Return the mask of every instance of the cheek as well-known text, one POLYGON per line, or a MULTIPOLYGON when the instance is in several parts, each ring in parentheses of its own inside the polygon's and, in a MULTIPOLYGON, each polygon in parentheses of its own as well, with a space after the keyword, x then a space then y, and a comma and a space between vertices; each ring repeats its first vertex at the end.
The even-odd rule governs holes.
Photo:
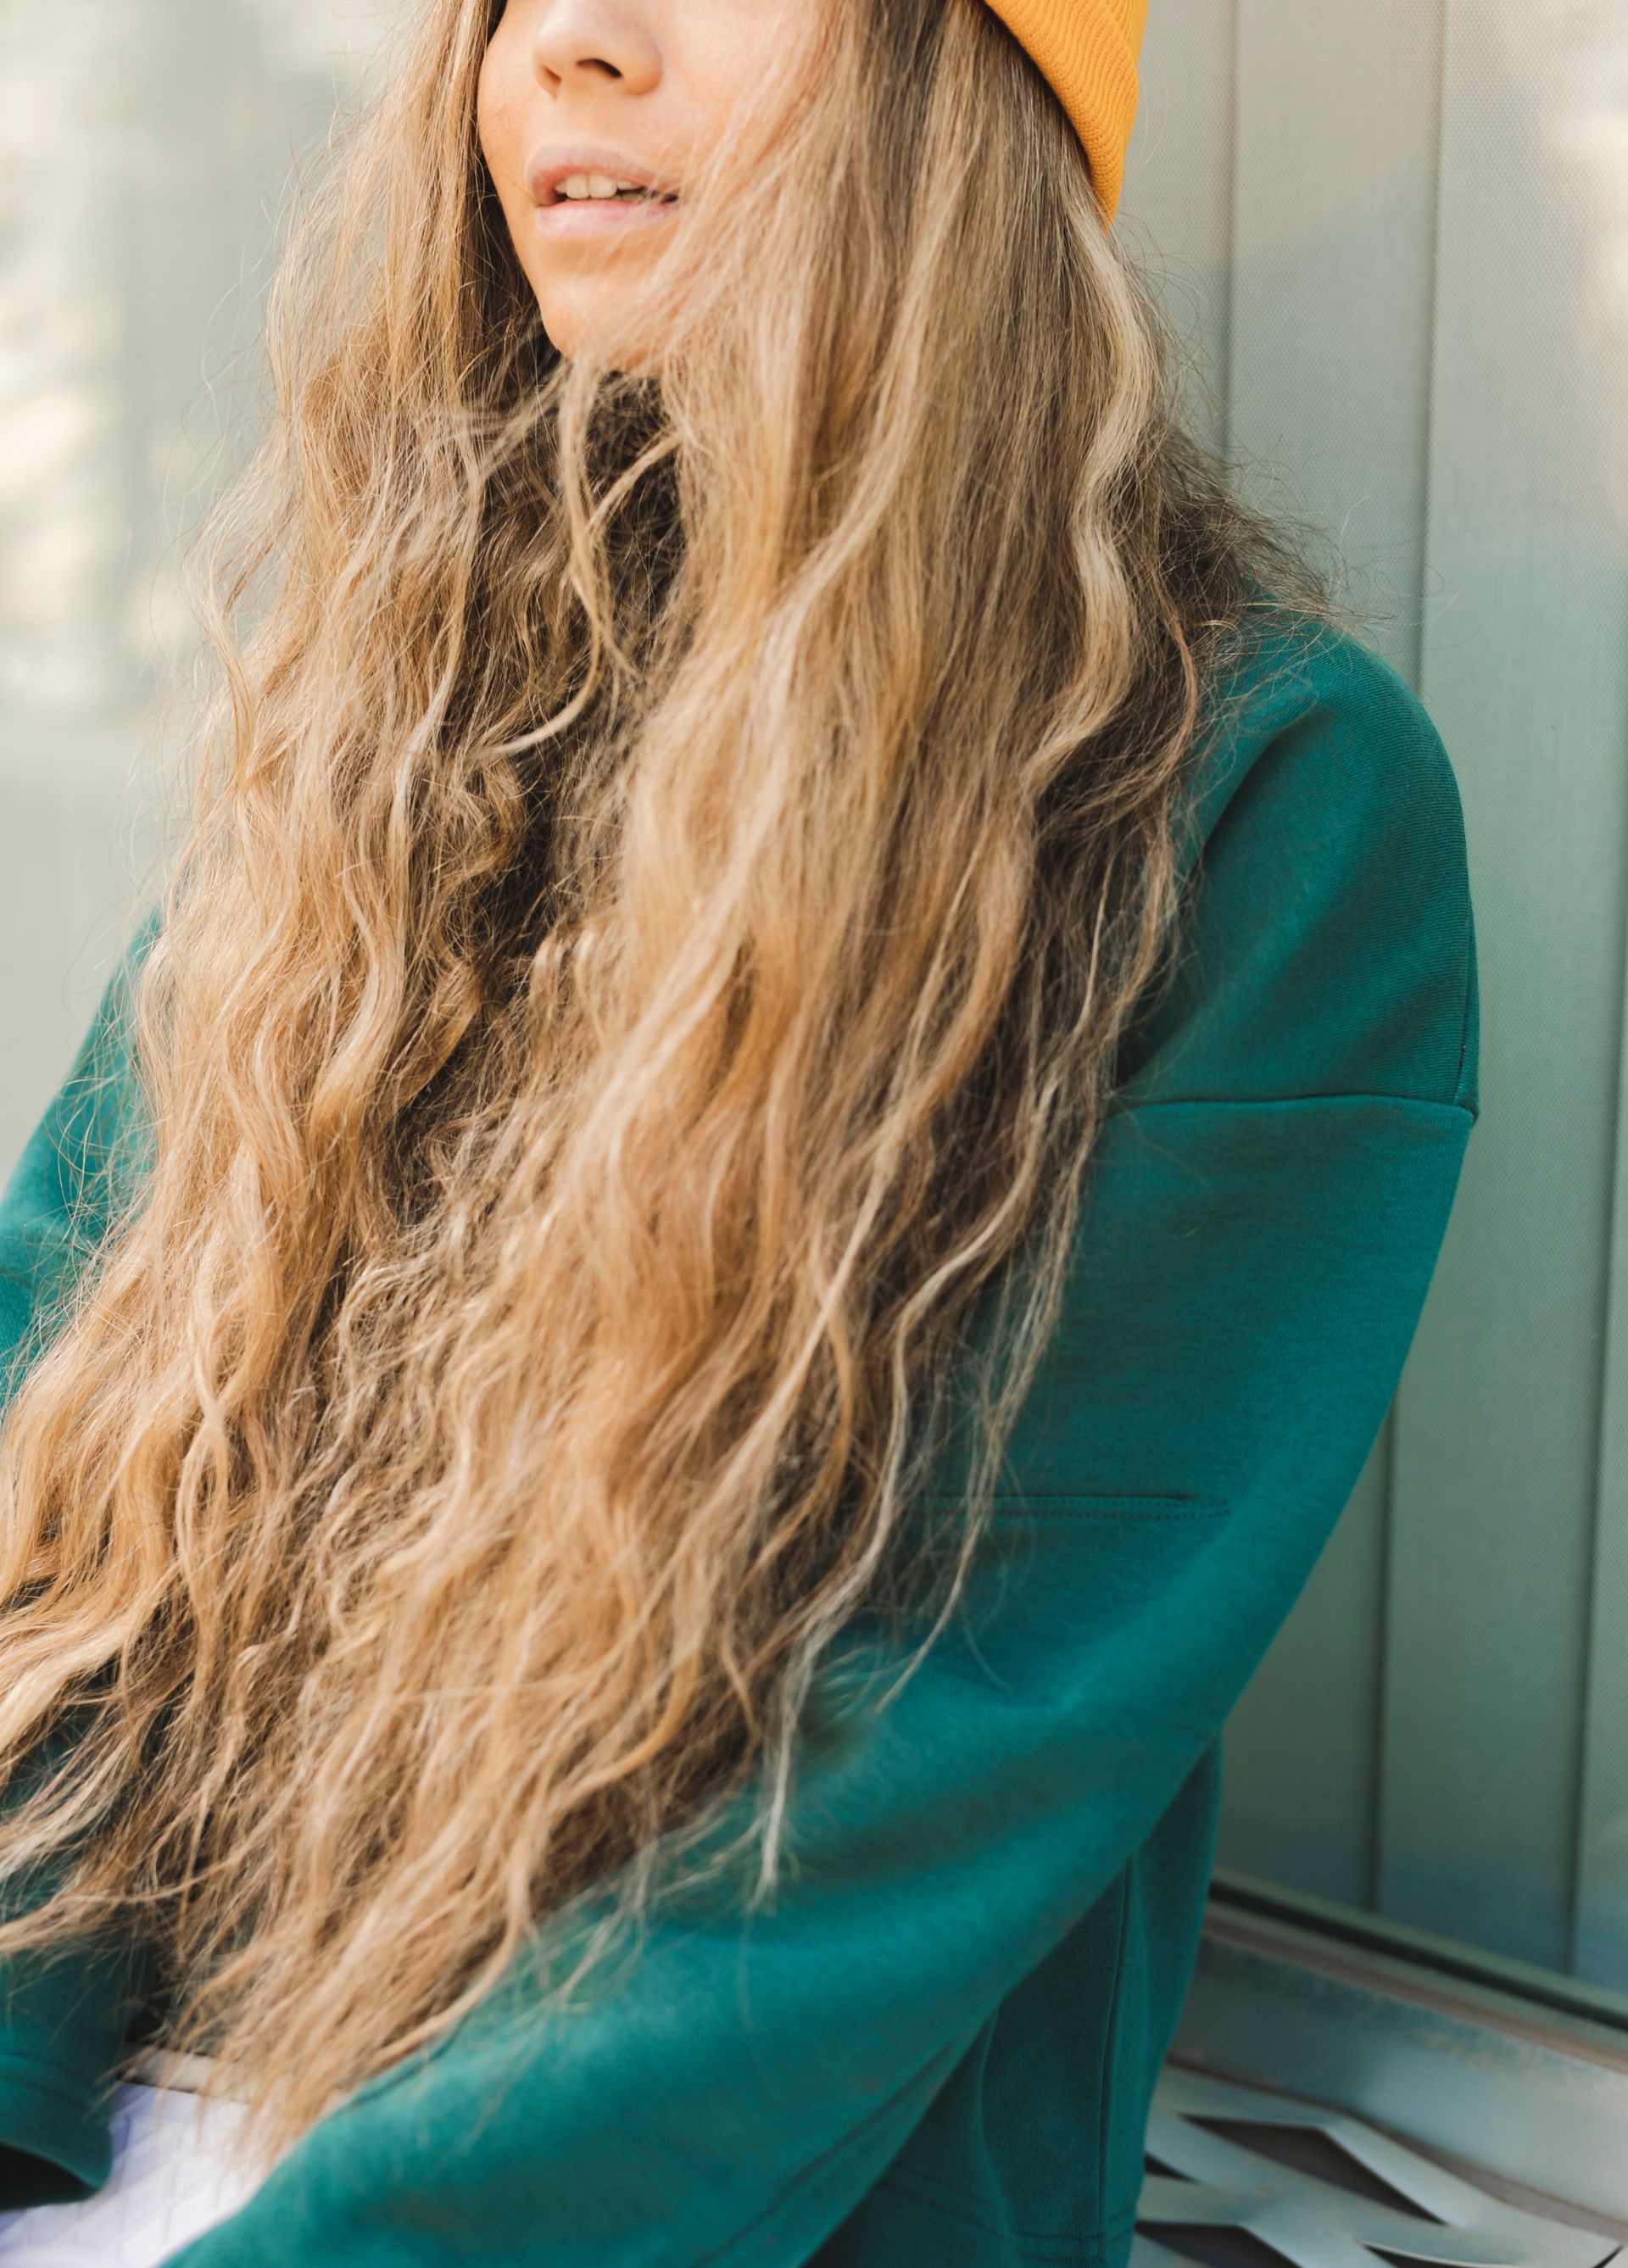
POLYGON ((523 89, 517 85, 515 59, 507 52, 514 42, 505 42, 501 32, 488 48, 477 85, 477 133, 482 152, 504 208, 512 213, 527 194, 523 178, 526 154, 522 149, 523 89))
POLYGON ((692 143, 696 146, 713 149, 726 140, 737 106, 755 95, 767 100, 771 112, 799 99, 815 69, 829 0, 699 0, 684 19, 683 55, 692 107, 692 143))

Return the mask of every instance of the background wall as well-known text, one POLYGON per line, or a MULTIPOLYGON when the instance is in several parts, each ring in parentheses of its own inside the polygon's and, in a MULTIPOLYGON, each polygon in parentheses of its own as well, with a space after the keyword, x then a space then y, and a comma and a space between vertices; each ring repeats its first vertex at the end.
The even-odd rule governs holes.
POLYGON ((1628 1194, 1622 1094, 1628 742, 1628 16, 1606 0, 1170 0, 1153 9, 1145 97, 1127 202, 1133 232, 1162 254, 1166 291, 1211 382, 1205 414, 1261 491, 1335 533, 1376 645, 1423 692, 1457 766, 1470 838, 1482 982, 1484 1107, 1440 1269, 1390 1420, 1328 1552, 1232 1727, 1223 1860, 1620 1989, 1628 1985, 1628 1194))
MULTIPOLYGON (((1233 1725, 1223 1860, 1628 1990, 1628 1185, 1622 1098, 1628 773, 1628 18, 1610 0, 1156 0, 1123 228, 1148 261, 1195 357, 1193 416, 1239 458, 1256 493, 1330 530, 1376 646, 1423 691, 1456 762, 1470 835, 1483 977, 1483 1110, 1446 1248, 1396 1404, 1329 1551, 1233 1725)), ((115 946, 175 726, 158 696, 192 637, 177 578, 190 497, 223 466, 234 413, 252 400, 255 306, 287 171, 388 37, 393 0, 0 0, 0 1163, 10 1162, 70 1056, 115 946)))
POLYGON ((184 711, 164 689, 187 666, 195 639, 180 584, 183 546, 203 491, 224 471, 259 384, 252 349, 277 215, 292 166, 329 129, 336 101, 352 92, 401 0, 73 0, 70 7, 0 0, 0 1160, 7 1168, 70 1056, 114 954, 135 876, 151 855, 167 756, 184 711))

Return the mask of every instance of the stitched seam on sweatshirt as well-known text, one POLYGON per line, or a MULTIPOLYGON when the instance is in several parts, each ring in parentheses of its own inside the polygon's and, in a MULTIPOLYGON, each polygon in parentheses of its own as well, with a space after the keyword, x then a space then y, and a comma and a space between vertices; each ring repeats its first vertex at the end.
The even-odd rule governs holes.
MULTIPOLYGON (((1057 2230, 1027 2230, 995 2222, 979 2210, 980 2194, 923 2168, 903 2166, 895 2161, 879 2176, 874 2188, 904 2194, 925 2205, 941 2205, 947 2215, 968 2222, 984 2232, 1043 2245, 1077 2245, 1082 2239, 1068 2232, 1057 2230)), ((1083 2238, 1087 2246, 1096 2248, 1135 2226, 1137 2208, 1134 2205, 1109 2217, 1099 2216, 1083 2238)))
POLYGON ((1109 2152, 1109 2090, 1114 2044, 1122 1996, 1131 1898, 1131 1873, 1134 1859, 1121 1870, 1112 1988, 1103 2035, 1098 2081, 1097 2161, 1095 2170, 1096 2195, 1101 2200, 1107 2193, 1109 2152))
POLYGON ((693 2268, 719 2268, 775 2223, 818 2176, 845 2156, 937 2067, 943 2065, 947 2077, 969 2042, 939 2050, 858 2124, 805 2166, 767 2206, 718 2245, 697 2258, 693 2268))
POLYGON ((31 2091, 49 2095, 54 2100, 79 2117, 95 2114, 99 2094, 94 2086, 86 2086, 83 2075, 63 2065, 34 2059, 0 2051, 0 2093, 12 2078, 26 2081, 31 2091))
MULTIPOLYGON (((875 2177, 875 2189, 894 2189, 922 2198, 923 2205, 946 2204, 946 2213, 961 2205, 962 2220, 975 2220, 983 2230, 997 2227, 976 2209, 984 2200, 978 2190, 966 2188, 920 2166, 906 2166, 895 2161, 875 2177)), ((1087 2245, 1106 2243, 1136 2227, 1136 2202, 1120 2207, 1118 2213, 1103 2213, 1087 2232, 1087 2245)), ((1012 2229, 1002 2222, 999 2233, 1045 2245, 1075 2244, 1079 2240, 1057 2229, 1012 2229)))
POLYGON ((959 2224, 986 2235, 1010 2240, 1020 2249, 1020 2257, 1056 2268, 1064 2268, 1064 2264, 1100 2259, 1109 2235, 1123 2232, 1109 2230, 1100 2233, 1033 2232, 1013 2229, 950 2199, 954 2193, 938 2193, 936 2184, 930 2185, 918 2176, 908 2176, 890 2170, 880 2177, 874 2187, 897 2193, 959 2224))
POLYGON ((1381 1090, 1344 1090, 1255 1097, 1219 1095, 1156 1097, 1110 1106, 1105 1116, 1130 1118, 1152 1110, 1199 1108, 1210 1109, 1249 1110, 1320 1106, 1330 1104, 1379 1102, 1401 1103, 1433 1112, 1474 1118, 1475 1114, 1464 1101, 1381 1090))
POLYGON ((1470 1008, 1475 973, 1473 932, 1467 925, 1465 939, 1465 977, 1457 1074, 1455 1084, 1454 1100, 1462 1108, 1470 1110, 1472 1107, 1462 1099, 1468 1068, 1468 1049, 1470 1008))

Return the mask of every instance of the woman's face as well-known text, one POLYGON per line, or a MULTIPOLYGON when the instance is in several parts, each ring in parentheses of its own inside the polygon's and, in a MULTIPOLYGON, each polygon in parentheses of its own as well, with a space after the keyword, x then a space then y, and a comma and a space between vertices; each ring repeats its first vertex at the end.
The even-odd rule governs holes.
POLYGON ((681 215, 686 177, 724 141, 734 102, 767 71, 791 30, 829 0, 508 0, 482 65, 478 107, 479 139, 517 252, 552 342, 569 357, 591 352, 630 283, 657 259, 681 215))

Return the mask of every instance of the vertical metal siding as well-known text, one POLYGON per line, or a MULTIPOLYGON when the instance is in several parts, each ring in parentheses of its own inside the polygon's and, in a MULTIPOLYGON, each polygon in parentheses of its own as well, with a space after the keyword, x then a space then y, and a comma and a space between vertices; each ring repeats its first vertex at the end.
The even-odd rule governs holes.
MULTIPOLYGON (((1246 469, 1276 468, 1274 498, 1332 532, 1375 645, 1421 689, 1454 757, 1463 794, 1477 901, 1482 987, 1484 1111, 1439 1271, 1390 1420, 1325 1557, 1233 1722, 1221 1856, 1228 1862, 1621 1989, 1628 1984, 1628 1329, 1621 1101, 1625 859, 1628 850, 1628 22, 1602 0, 1536 10, 1525 0, 1448 0, 1444 8, 1239 1, 1234 149, 1226 165, 1235 198, 1225 340, 1209 349, 1224 382, 1229 442, 1246 469)), ((1168 206, 1172 162, 1154 77, 1127 205, 1168 206)))

